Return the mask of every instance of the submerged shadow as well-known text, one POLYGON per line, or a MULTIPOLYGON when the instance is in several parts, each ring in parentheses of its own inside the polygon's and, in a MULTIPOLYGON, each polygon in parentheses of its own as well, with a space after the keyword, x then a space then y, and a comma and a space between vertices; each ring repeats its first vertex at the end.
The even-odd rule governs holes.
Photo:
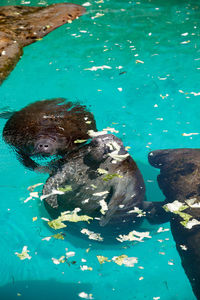
POLYGON ((88 284, 63 283, 53 280, 30 280, 25 281, 19 281, 7 284, 1 287, 0 288, 0 299, 3 300, 32 300, 42 300, 46 299, 51 300, 61 300, 65 299, 74 300, 80 300, 79 293, 84 292, 88 294, 92 292, 91 291, 92 285, 88 284))

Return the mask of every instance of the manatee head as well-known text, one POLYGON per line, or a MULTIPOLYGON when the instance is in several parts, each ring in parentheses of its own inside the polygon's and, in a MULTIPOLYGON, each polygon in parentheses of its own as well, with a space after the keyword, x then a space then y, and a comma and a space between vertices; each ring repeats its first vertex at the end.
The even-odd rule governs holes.
POLYGON ((185 199, 196 197, 200 196, 200 149, 185 149, 174 149, 158 150, 150 152, 148 157, 150 164, 156 168, 160 168, 160 173, 158 176, 158 183, 162 191, 169 201, 185 199))
POLYGON ((97 162, 101 162, 103 161, 110 156, 111 158, 113 153, 115 155, 123 155, 127 154, 127 152, 121 140, 115 136, 111 134, 103 134, 93 138, 90 144, 88 158, 89 156, 91 161, 92 160, 97 162))

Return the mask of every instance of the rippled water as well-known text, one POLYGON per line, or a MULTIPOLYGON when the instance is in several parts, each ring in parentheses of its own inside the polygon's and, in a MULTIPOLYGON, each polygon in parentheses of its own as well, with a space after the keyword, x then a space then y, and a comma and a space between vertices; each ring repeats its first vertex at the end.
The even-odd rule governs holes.
MULTIPOLYGON (((56 97, 65 97, 74 101, 78 100, 89 107, 95 116, 99 130, 109 126, 114 126, 125 145, 131 147, 130 152, 138 164, 144 176, 147 189, 147 201, 157 201, 165 199, 157 186, 156 177, 158 172, 147 163, 147 155, 150 150, 165 148, 188 147, 199 147, 199 107, 200 91, 199 87, 200 73, 199 25, 200 9, 199 1, 170 0, 134 1, 103 0, 89 2, 88 13, 71 24, 65 25, 51 33, 42 40, 25 48, 23 57, 14 70, 0 88, 1 110, 8 109, 17 110, 34 101, 56 97)), ((158 226, 153 226, 144 221, 139 231, 150 231, 151 239, 146 239, 141 243, 122 244, 116 241, 108 243, 91 241, 74 234, 67 227, 65 240, 54 240, 46 241, 41 239, 54 233, 41 218, 48 215, 39 199, 23 202, 29 195, 27 187, 36 183, 45 182, 47 176, 34 173, 25 169, 16 159, 15 155, 1 140, 0 155, 0 188, 1 200, 0 205, 1 239, 0 256, 0 300, 26 299, 81 299, 77 294, 84 292, 99 300, 106 298, 118 300, 124 298, 130 300, 134 299, 191 300, 195 298, 182 266, 170 231, 157 233, 158 226), (112 262, 106 262, 100 266, 96 255, 102 255, 109 258, 123 254, 138 258, 138 263, 133 267, 120 266, 112 262), (52 258, 60 258, 67 251, 75 251, 75 256, 68 260, 77 262, 70 265, 63 263, 56 265, 52 262, 52 258), (21 261, 14 252, 20 252, 26 244, 32 259, 21 261), (81 271, 82 264, 92 268, 92 270, 81 271), (32 218, 37 216, 37 220, 33 222, 32 218)), ((61 1, 32 0, 28 1, 1 0, 1 5, 27 4, 36 5, 50 4, 61 1)), ((1 130, 6 120, 0 120, 1 130)), ((168 230, 169 223, 161 225, 168 230)), ((85 1, 75 1, 80 5, 85 1)), ((135 228, 130 225, 129 232, 135 228)))

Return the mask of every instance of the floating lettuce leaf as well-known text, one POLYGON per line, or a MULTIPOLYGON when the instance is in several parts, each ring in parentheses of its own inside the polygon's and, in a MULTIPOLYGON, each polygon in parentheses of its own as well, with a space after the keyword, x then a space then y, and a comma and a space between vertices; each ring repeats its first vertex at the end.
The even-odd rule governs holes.
POLYGON ((104 169, 100 168, 97 169, 97 170, 99 174, 108 174, 108 171, 104 169))
POLYGON ((146 212, 143 211, 137 207, 134 207, 134 209, 127 212, 130 213, 128 214, 134 213, 138 214, 137 218, 138 217, 146 216, 146 212))
POLYGON ((95 189, 97 188, 97 186, 93 184, 90 185, 90 186, 95 189))
POLYGON ((65 187, 61 187, 56 190, 66 193, 65 192, 73 191, 72 190, 72 189, 71 185, 66 185, 65 187))
POLYGON ((87 235, 88 235, 89 239, 100 241, 103 241, 103 239, 100 234, 101 233, 96 233, 85 228, 81 230, 81 233, 87 235))
POLYGON ((43 185, 43 183, 38 183, 33 185, 28 187, 27 189, 32 192, 35 188, 41 185, 43 185))
POLYGON ((84 292, 82 292, 77 295, 81 298, 88 299, 94 299, 92 294, 88 294, 84 292))
POLYGON ((64 193, 64 192, 57 190, 53 189, 51 193, 49 194, 44 195, 40 196, 40 199, 41 201, 53 195, 63 195, 64 193))
POLYGON ((123 255, 118 256, 114 256, 110 261, 108 258, 109 257, 106 257, 98 255, 97 258, 100 264, 102 264, 106 262, 110 262, 112 261, 118 265, 124 265, 128 267, 134 267, 135 264, 138 263, 138 259, 135 257, 128 257, 128 256, 123 254, 123 255))
POLYGON ((180 222, 183 226, 187 227, 187 224, 192 217, 192 216, 186 213, 179 211, 180 212, 175 212, 184 220, 180 222))
POLYGON ((103 180, 107 182, 107 181, 111 180, 116 177, 121 178, 123 178, 123 176, 116 173, 112 174, 108 174, 106 175, 101 179, 103 180))
POLYGON ((173 201, 175 202, 169 203, 163 206, 163 207, 168 213, 169 211, 172 212, 176 214, 178 212, 180 212, 186 209, 187 207, 188 209, 188 206, 183 204, 183 203, 178 201, 178 200, 173 201))
POLYGON ((119 162, 121 162, 126 159, 129 155, 129 153, 123 155, 121 154, 117 154, 116 151, 114 151, 108 154, 108 155, 115 160, 119 162))
POLYGON ((73 251, 68 251, 67 247, 66 250, 67 251, 69 252, 66 252, 66 257, 67 259, 71 257, 75 256, 75 252, 73 251))
POLYGON ((126 255, 122 255, 114 259, 113 257, 112 260, 119 265, 123 265, 122 264, 126 266, 127 267, 134 267, 135 264, 138 263, 138 259, 135 257, 127 257, 126 255))
POLYGON ((135 263, 138 263, 138 259, 135 257, 129 257, 126 255, 121 255, 119 256, 115 256, 112 258, 112 262, 113 261, 117 264, 121 266, 122 265, 124 265, 128 267, 134 267, 135 263))
POLYGON ((116 238, 116 239, 121 242, 128 241, 137 241, 142 242, 144 238, 151 238, 151 235, 150 237, 149 232, 138 232, 134 230, 134 231, 129 232, 128 235, 118 235, 120 236, 116 238))
POLYGON ((87 271, 91 271, 94 269, 91 267, 86 266, 88 265, 82 265, 84 266, 80 266, 80 269, 83 271, 89 270, 87 271))
POLYGON ((22 250, 22 253, 15 252, 16 255, 22 260, 27 259, 31 259, 31 256, 27 253, 30 252, 27 248, 27 246, 24 246, 22 250))
POLYGON ((105 213, 108 209, 107 202, 106 204, 105 200, 100 200, 99 203, 101 207, 100 213, 101 212, 104 216, 105 213))
POLYGON ((41 240, 44 240, 49 241, 52 237, 53 236, 48 236, 50 237, 46 237, 41 240))
POLYGON ((66 211, 61 213, 61 216, 60 216, 56 219, 48 222, 48 225, 54 229, 60 229, 66 227, 66 225, 62 222, 66 221, 71 222, 76 222, 85 221, 89 223, 90 218, 92 220, 93 218, 86 215, 80 215, 80 216, 76 213, 80 211, 80 208, 77 208, 72 211, 66 211))
POLYGON ((93 138, 94 137, 95 137, 106 134, 108 132, 104 131, 100 131, 96 132, 93 130, 88 130, 88 135, 93 138))
POLYGON ((97 258, 100 264, 102 264, 106 262, 111 262, 111 260, 107 259, 109 258, 104 256, 98 255, 97 254, 97 258))
MULTIPOLYGON (((78 139, 73 142, 75 143, 84 143, 88 140, 82 139, 84 140, 78 139)), ((92 122, 90 121, 89 120, 90 123, 89 124, 92 122)), ((87 122, 86 121, 86 123, 87 123, 87 122)))
POLYGON ((112 133, 119 133, 119 131, 114 128, 108 127, 106 128, 105 128, 102 130, 107 132, 110 131, 112 133))
POLYGON ((52 258, 53 263, 56 264, 64 263, 66 260, 65 256, 61 256, 59 259, 52 258))
POLYGON ((196 198, 194 198, 186 200, 186 203, 192 208, 200 208, 200 204, 196 198))
POLYGON ((81 209, 74 209, 74 211, 68 211, 61 213, 61 217, 63 221, 76 222, 85 221, 89 223, 89 220, 92 220, 93 218, 89 216, 85 215, 78 215, 77 212, 81 209))
POLYGON ((53 220, 48 222, 48 225, 52 228, 58 230, 56 229, 60 229, 66 227, 67 227, 62 221, 62 220, 58 218, 58 219, 53 220))
POLYGON ((62 233, 56 233, 58 234, 52 235, 53 238, 58 239, 64 240, 64 237, 62 233))
POLYGON ((110 192, 108 191, 104 191, 102 192, 98 192, 93 194, 93 196, 98 196, 99 197, 104 196, 110 192))
POLYGON ((118 256, 114 256, 112 259, 116 264, 121 265, 122 265, 125 258, 129 258, 128 257, 127 255, 122 255, 118 256))
POLYGON ((186 221, 179 222, 188 229, 190 229, 194 226, 196 225, 200 225, 200 222, 198 220, 194 219, 186 221))
MULTIPOLYGON (((190 207, 187 205, 185 205, 180 202, 176 200, 172 203, 170 203, 163 206, 166 211, 170 211, 178 215, 183 219, 180 223, 185 227, 188 229, 191 229, 193 226, 198 225, 200 224, 199 220, 193 219, 191 221, 192 215, 183 212, 183 210, 184 210, 190 207)), ((187 203, 190 205, 191 205, 191 202, 187 203)))

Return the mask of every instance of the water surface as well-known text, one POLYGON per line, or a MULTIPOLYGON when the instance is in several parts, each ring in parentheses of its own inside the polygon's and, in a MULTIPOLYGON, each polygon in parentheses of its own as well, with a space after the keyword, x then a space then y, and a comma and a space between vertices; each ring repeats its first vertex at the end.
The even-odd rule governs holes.
MULTIPOLYGON (((111 126, 120 132, 116 135, 121 138, 126 146, 131 146, 130 153, 138 164, 144 176, 147 189, 147 200, 152 201, 165 200, 156 183, 157 170, 151 167, 147 161, 148 151, 156 149, 186 147, 199 147, 199 103, 200 91, 199 86, 200 74, 199 26, 200 8, 199 1, 172 0, 168 1, 129 1, 109 0, 93 1, 85 3, 88 13, 72 23, 61 27, 36 43, 24 48, 24 55, 8 78, 3 83, 0 88, 1 110, 7 107, 13 110, 17 110, 34 101, 56 97, 65 97, 73 101, 78 101, 88 106, 95 116, 99 130, 111 126)), ((125 299, 130 300, 134 299, 191 300, 195 298, 182 266, 170 231, 157 233, 158 226, 153 226, 144 221, 139 231, 150 231, 151 238, 141 243, 95 242, 79 236, 66 229, 65 241, 52 239, 47 241, 41 239, 54 233, 40 217, 49 217, 39 198, 24 202, 29 195, 27 187, 40 182, 44 183, 47 177, 27 170, 17 161, 14 154, 1 139, 0 154, 0 191, 1 195, 0 212, 1 229, 0 234, 1 241, 0 254, 1 258, 0 287, 0 300, 29 299, 81 299, 77 294, 84 292, 99 300, 106 298, 118 300, 125 299), (120 266, 112 262, 106 262, 100 266, 96 255, 102 255, 110 259, 123 254, 138 258, 138 263, 133 267, 120 266), (51 258, 60 258, 67 251, 75 251, 75 256, 68 260, 77 262, 71 265, 64 263, 55 266, 51 258), (26 245, 32 258, 22 261, 14 253, 20 251, 26 245), (81 271, 81 265, 86 265, 93 270, 81 271)), ((1 0, 1 5, 27 4, 34 5, 42 5, 61 2, 36 0, 27 1, 1 0)), ((1 131, 6 120, 0 120, 1 131)), ((161 225, 166 229, 170 228, 169 223, 161 225)), ((129 232, 134 229, 134 225, 130 224, 129 232)), ((75 1, 83 5, 85 1, 75 1)))

